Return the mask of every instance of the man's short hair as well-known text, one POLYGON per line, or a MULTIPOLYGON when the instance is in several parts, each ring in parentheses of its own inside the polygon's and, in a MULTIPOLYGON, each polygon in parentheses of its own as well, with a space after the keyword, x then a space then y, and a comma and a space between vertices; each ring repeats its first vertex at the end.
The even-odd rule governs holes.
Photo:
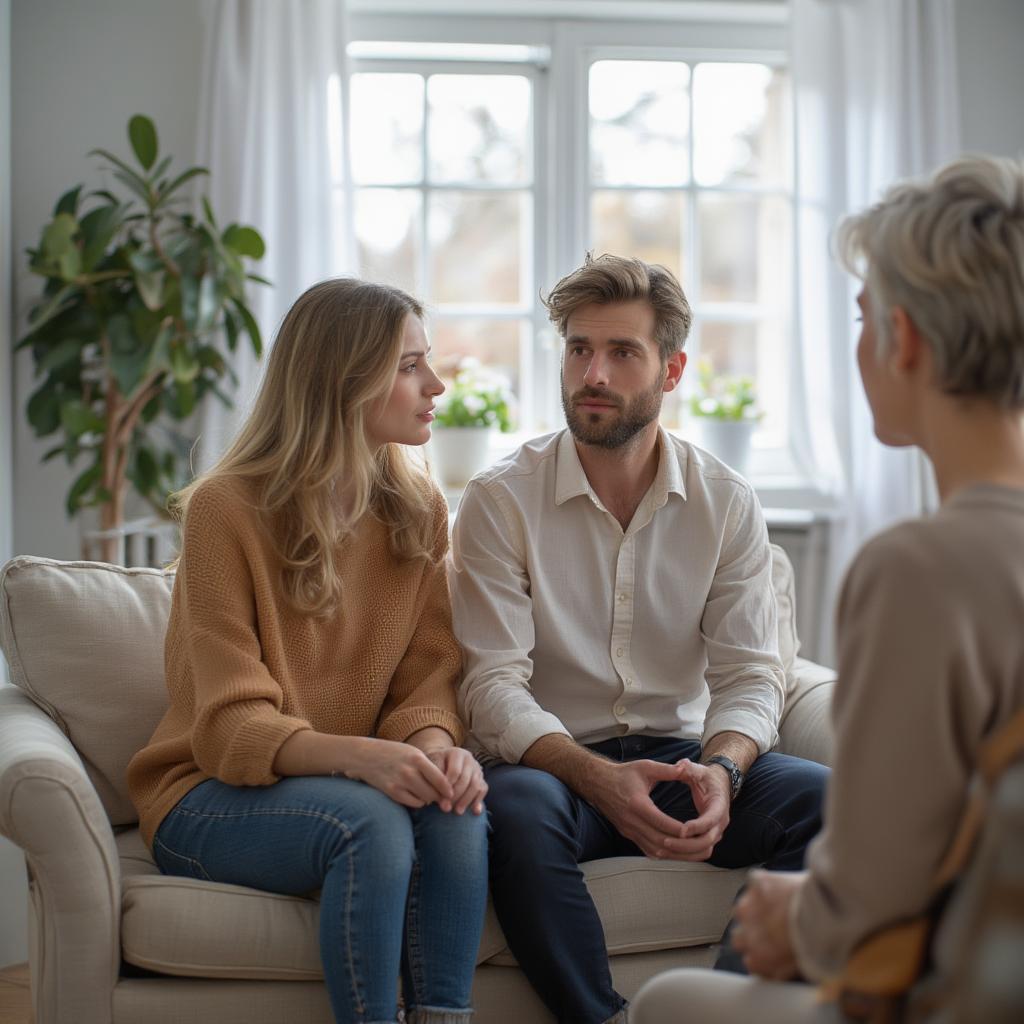
POLYGON ((663 362, 683 348, 692 323, 692 313, 688 302, 675 276, 663 266, 636 259, 606 254, 596 257, 588 253, 582 266, 560 280, 543 301, 549 312, 549 319, 557 328, 562 337, 566 338, 568 318, 579 308, 592 303, 605 304, 643 300, 651 305, 655 318, 655 336, 663 362))
POLYGON ((890 312, 901 306, 933 349, 938 386, 948 394, 981 397, 1009 410, 1024 408, 1024 160, 972 155, 952 162, 926 180, 896 184, 872 207, 841 222, 836 239, 841 263, 864 280, 873 310, 880 356, 887 352, 891 343, 890 312))

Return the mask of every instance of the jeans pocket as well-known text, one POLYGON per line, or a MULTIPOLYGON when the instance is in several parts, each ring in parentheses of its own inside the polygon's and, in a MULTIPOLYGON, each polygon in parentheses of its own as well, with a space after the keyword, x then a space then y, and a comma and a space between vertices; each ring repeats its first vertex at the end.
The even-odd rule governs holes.
POLYGON ((163 874, 174 876, 191 878, 206 881, 213 880, 197 859, 172 849, 162 838, 159 829, 157 834, 154 838, 153 849, 154 860, 163 874))

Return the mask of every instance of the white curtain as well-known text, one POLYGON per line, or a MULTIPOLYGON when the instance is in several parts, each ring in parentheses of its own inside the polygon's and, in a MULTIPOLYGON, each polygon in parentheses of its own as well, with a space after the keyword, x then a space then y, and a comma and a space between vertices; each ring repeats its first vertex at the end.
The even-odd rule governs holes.
MULTIPOLYGON (((928 173, 959 152, 959 115, 954 26, 954 0, 792 0, 792 70, 795 88, 797 149, 798 333, 795 398, 804 461, 817 480, 836 498, 841 517, 833 531, 826 591, 831 610, 842 571, 864 539, 897 520, 921 514, 934 504, 934 488, 922 456, 915 450, 886 449, 875 439, 853 358, 856 341, 854 297, 859 285, 835 264, 828 245, 838 219, 877 200, 887 186, 900 179, 928 173)), ((819 650, 831 652, 831 613, 819 639, 819 650)))
MULTIPOLYGON (((344 0, 211 0, 205 5, 206 35, 201 93, 198 154, 200 163, 210 170, 208 193, 222 230, 229 222, 249 223, 261 233, 267 245, 265 259, 254 269, 272 282, 272 287, 251 285, 251 305, 263 335, 265 358, 279 323, 296 297, 319 279, 352 270, 345 121, 345 59, 346 29, 344 0)), ((208 467, 224 449, 244 417, 259 384, 261 367, 242 337, 232 365, 239 378, 234 410, 227 410, 214 399, 201 411, 199 469, 208 467)))

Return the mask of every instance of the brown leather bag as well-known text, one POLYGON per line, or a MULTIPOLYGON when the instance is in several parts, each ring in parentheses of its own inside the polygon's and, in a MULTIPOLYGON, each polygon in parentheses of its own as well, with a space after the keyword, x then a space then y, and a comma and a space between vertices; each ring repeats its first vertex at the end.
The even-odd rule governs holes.
POLYGON ((1010 765, 1024 755, 1024 710, 1020 710, 982 745, 964 814, 952 843, 937 872, 934 882, 934 896, 928 911, 915 918, 887 926, 862 941, 852 953, 840 974, 824 983, 819 990, 822 1001, 836 1002, 847 1019, 872 1024, 892 1024, 904 1020, 907 993, 923 975, 928 959, 932 938, 948 893, 969 862, 984 820, 990 795, 999 779, 1010 765))

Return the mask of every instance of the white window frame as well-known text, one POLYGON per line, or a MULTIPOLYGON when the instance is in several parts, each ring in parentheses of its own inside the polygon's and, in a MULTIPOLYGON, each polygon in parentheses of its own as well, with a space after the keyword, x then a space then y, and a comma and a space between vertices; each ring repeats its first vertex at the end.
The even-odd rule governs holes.
MULTIPOLYGON (((534 296, 580 264, 588 239, 590 205, 588 71, 592 61, 608 58, 786 64, 788 15, 785 3, 728 3, 721 0, 630 2, 628 21, 611 16, 623 7, 614 0, 493 0, 487 5, 471 0, 350 0, 350 40, 432 43, 520 44, 550 55, 550 64, 538 56, 532 61, 535 96, 534 139, 534 296)), ((522 390, 532 381, 532 422, 540 426, 514 435, 496 435, 494 456, 503 455, 540 430, 556 429, 564 424, 558 391, 560 344, 538 302, 530 314, 536 338, 522 390)), ((788 449, 754 449, 749 476, 765 506, 828 509, 832 502, 798 466, 792 441, 788 449)), ((790 189, 743 188, 744 194, 791 195, 790 189)), ((790 320, 796 317, 796 256, 795 252, 790 320)), ((692 181, 685 187, 691 207, 701 187, 692 181)), ((351 61, 353 71, 382 65, 376 61, 351 61)), ((443 65, 467 72, 471 65, 458 60, 443 65)), ((793 386, 799 360, 791 358, 789 373, 793 386)), ((501 64, 522 74, 524 64, 501 64)), ((800 420, 789 410, 790 430, 800 420)), ((683 274, 692 274, 693 260, 688 260, 683 274)), ((429 62, 435 73, 442 62, 429 62)), ((791 385, 790 396, 800 393, 791 385)))

